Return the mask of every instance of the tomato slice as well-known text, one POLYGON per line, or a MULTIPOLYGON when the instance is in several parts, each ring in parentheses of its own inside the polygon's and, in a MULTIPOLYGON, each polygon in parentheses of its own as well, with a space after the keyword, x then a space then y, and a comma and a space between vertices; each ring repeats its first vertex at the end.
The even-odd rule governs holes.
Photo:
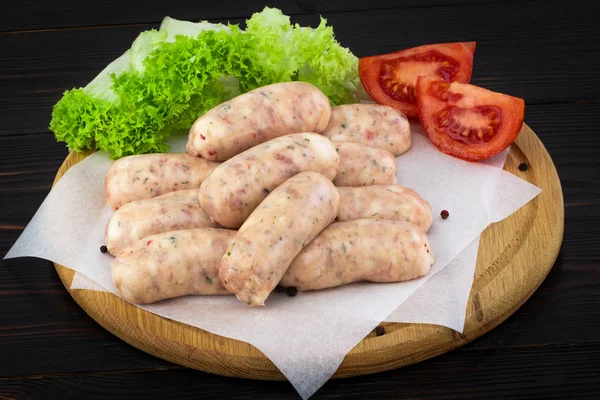
POLYGON ((416 84, 418 76, 433 75, 441 78, 448 82, 456 81, 467 84, 470 80, 473 64, 473 58, 476 42, 457 42, 421 46, 387 54, 362 58, 359 61, 359 73, 361 81, 366 91, 375 102, 396 108, 408 116, 417 117, 416 96, 416 84))
POLYGON ((417 104, 420 121, 432 142, 443 152, 465 160, 476 161, 494 156, 504 150, 515 141, 523 125, 525 103, 522 99, 490 91, 473 85, 454 82, 448 83, 437 77, 418 77, 417 88, 417 104))

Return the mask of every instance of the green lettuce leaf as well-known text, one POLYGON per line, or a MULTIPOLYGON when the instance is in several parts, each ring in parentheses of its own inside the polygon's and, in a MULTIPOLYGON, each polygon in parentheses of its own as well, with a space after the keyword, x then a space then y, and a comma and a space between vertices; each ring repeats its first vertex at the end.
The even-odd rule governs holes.
POLYGON ((213 24, 206 22, 194 23, 165 17, 159 31, 153 30, 141 33, 128 51, 108 66, 84 88, 78 88, 65 92, 63 98, 54 106, 50 127, 59 141, 66 142, 70 150, 98 149, 106 151, 114 158, 135 154, 168 151, 164 141, 172 133, 187 130, 200 115, 224 101, 237 95, 267 84, 296 80, 309 82, 321 89, 334 105, 356 101, 356 88, 359 81, 357 71, 357 58, 335 40, 333 30, 323 18, 316 29, 292 26, 288 17, 279 10, 266 7, 262 12, 254 14, 247 22, 247 27, 244 32, 236 25, 213 24))
POLYGON ((358 66, 358 60, 348 49, 343 47, 336 41, 332 27, 326 25, 327 21, 321 17, 320 25, 315 29, 307 29, 296 26, 293 39, 293 46, 301 59, 298 62, 298 80, 309 82, 323 91, 334 105, 357 102, 356 93, 359 80, 357 76, 358 66))

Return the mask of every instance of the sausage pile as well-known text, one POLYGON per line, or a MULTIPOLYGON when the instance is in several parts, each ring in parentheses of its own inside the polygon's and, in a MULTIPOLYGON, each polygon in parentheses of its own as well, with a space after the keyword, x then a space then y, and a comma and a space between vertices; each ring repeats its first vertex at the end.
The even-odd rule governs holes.
POLYGON ((151 154, 126 157, 114 162, 105 175, 105 193, 108 204, 116 210, 107 225, 105 238, 108 251, 116 257, 112 272, 114 282, 121 295, 129 301, 141 304, 187 295, 235 294, 240 301, 252 306, 261 306, 278 285, 301 291, 324 289, 359 281, 395 282, 413 279, 427 274, 434 261, 426 233, 433 222, 430 204, 412 190, 396 184, 396 157, 410 149, 410 126, 404 115, 386 105, 354 104, 331 108, 326 96, 309 83, 289 82, 261 87, 217 106, 199 118, 191 128, 186 153, 151 154))

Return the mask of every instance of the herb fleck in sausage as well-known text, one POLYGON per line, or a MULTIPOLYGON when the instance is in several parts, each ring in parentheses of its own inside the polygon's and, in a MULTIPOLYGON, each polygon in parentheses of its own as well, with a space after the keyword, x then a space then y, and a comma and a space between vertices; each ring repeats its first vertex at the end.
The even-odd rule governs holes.
POLYGON ((336 186, 362 186, 392 184, 396 182, 396 160, 394 156, 386 150, 376 148, 356 143, 348 142, 333 142, 340 158, 340 165, 338 173, 333 181, 336 186))
POLYGON ((206 228, 168 232, 144 238, 124 250, 116 257, 112 272, 113 281, 120 294, 128 301, 141 304, 150 303, 165 299, 194 294, 207 295, 228 294, 227 290, 218 281, 219 262, 235 232, 230 230, 206 228))
POLYGON ((373 147, 387 150, 395 156, 400 155, 409 150, 411 143, 411 135, 409 122, 404 114, 388 106, 373 104, 348 104, 332 108, 329 124, 323 133, 333 141, 346 141, 358 143, 373 147))
POLYGON ((212 160, 224 161, 254 146, 283 135, 301 132, 322 132, 327 126, 331 113, 330 101, 319 89, 305 82, 287 82, 264 86, 234 98, 210 110, 196 121, 190 130, 187 149, 190 154, 212 160))
POLYGON ((333 221, 338 211, 339 203, 339 194, 329 179, 315 172, 304 172, 289 179, 271 193, 250 216, 236 234, 223 257, 219 273, 223 285, 237 296, 241 301, 253 306, 264 305, 265 300, 277 285, 295 256, 320 232, 333 221))
POLYGON ((360 281, 383 282, 394 282, 410 280, 427 274, 434 260, 427 236, 420 228, 406 221, 396 221, 363 219, 351 221, 334 223, 321 232, 309 245, 304 248, 292 262, 280 283, 284 287, 291 286, 296 287, 298 291, 305 291, 329 288, 360 281))
POLYGON ((332 143, 321 135, 310 133, 300 133, 280 137, 254 147, 234 157, 220 165, 201 185, 199 199, 202 207, 214 221, 225 227, 234 229, 239 228, 252 212, 269 194, 273 190, 289 178, 301 172, 312 171, 322 174, 331 180, 336 176, 339 166, 339 157, 332 143))
POLYGON ((337 187, 340 194, 340 205, 338 216, 338 221, 346 221, 362 219, 400 220, 410 222, 427 232, 431 226, 433 221, 432 209, 428 202, 411 189, 398 185, 375 185, 362 187, 337 187))
POLYGON ((199 188, 201 183, 219 164, 201 158, 193 157, 186 153, 159 153, 155 154, 134 155, 122 158, 114 162, 107 171, 105 177, 105 196, 108 203, 113 209, 117 209, 127 203, 138 200, 156 197, 166 193, 174 191, 199 188))
POLYGON ((159 233, 178 230, 198 228, 219 227, 216 223, 212 222, 206 212, 202 209, 198 200, 198 189, 184 190, 168 193, 158 197, 131 202, 116 210, 108 222, 105 233, 105 241, 109 252, 114 255, 118 254, 122 249, 134 244, 138 240, 159 233))

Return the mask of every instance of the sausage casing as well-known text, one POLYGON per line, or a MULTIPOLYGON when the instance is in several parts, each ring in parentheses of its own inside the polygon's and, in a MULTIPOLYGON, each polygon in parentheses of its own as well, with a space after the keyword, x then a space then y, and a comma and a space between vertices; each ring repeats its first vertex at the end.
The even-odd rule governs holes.
POLYGON ((335 187, 328 178, 314 172, 304 172, 289 179, 270 194, 251 215, 236 234, 222 260, 219 276, 224 286, 238 297, 241 301, 253 306, 264 305, 264 301, 279 282, 294 258, 315 236, 331 223, 337 214, 339 205, 339 195, 335 187))
POLYGON ((322 132, 327 126, 331 113, 331 108, 328 98, 316 87, 304 82, 287 82, 264 86, 236 97, 208 111, 195 122, 190 130, 187 147, 189 154, 211 160, 224 161, 254 146, 280 136, 300 132, 322 132))
POLYGON ((186 153, 158 153, 154 154, 135 155, 122 158, 114 162, 107 171, 105 177, 105 196, 108 203, 115 210, 132 201, 155 197, 173 191, 199 188, 201 183, 219 164, 196 157, 191 156, 186 153))
POLYGON ((402 154, 410 148, 411 140, 410 124, 404 114, 388 106, 373 104, 350 104, 333 107, 329 123, 323 134, 333 141, 349 141, 387 150, 395 156, 402 154))
POLYGON ((334 223, 324 230, 307 246, 298 254, 289 267, 280 284, 287 287, 292 286, 301 291, 318 290, 360 281, 383 282, 394 282, 410 280, 427 274, 434 260, 427 236, 423 231, 414 225, 405 221, 375 220, 364 219, 351 221, 334 223))
POLYGON ((187 229, 217 227, 218 225, 211 221, 209 217, 201 207, 198 198, 199 189, 191 189, 172 192, 154 198, 139 200, 126 204, 118 209, 110 218, 105 231, 105 243, 110 253, 116 255, 124 248, 132 245, 139 240, 148 236, 164 232, 187 229))
POLYGON ((401 220, 409 222, 427 232, 431 226, 433 219, 431 205, 417 193, 413 190, 399 185, 375 185, 362 187, 338 187, 340 198, 340 205, 338 215, 338 221, 347 221, 361 219, 401 220))
POLYGON ((214 221, 225 227, 234 229, 239 228, 252 212, 270 192, 289 178, 301 172, 314 170, 332 180, 336 175, 339 167, 339 157, 332 143, 322 135, 311 133, 301 133, 280 137, 254 147, 230 159, 222 164, 202 183, 199 198, 202 207, 214 221))
POLYGON ((218 272, 221 259, 235 232, 230 230, 206 228, 162 233, 144 238, 124 250, 116 257, 112 272, 113 281, 121 295, 130 302, 142 304, 155 302, 160 300, 194 294, 211 295, 228 293, 218 280, 218 272))
POLYGON ((338 172, 333 182, 337 186, 359 186, 393 184, 396 180, 396 159, 389 151, 351 142, 333 142, 340 158, 340 164, 338 172))

